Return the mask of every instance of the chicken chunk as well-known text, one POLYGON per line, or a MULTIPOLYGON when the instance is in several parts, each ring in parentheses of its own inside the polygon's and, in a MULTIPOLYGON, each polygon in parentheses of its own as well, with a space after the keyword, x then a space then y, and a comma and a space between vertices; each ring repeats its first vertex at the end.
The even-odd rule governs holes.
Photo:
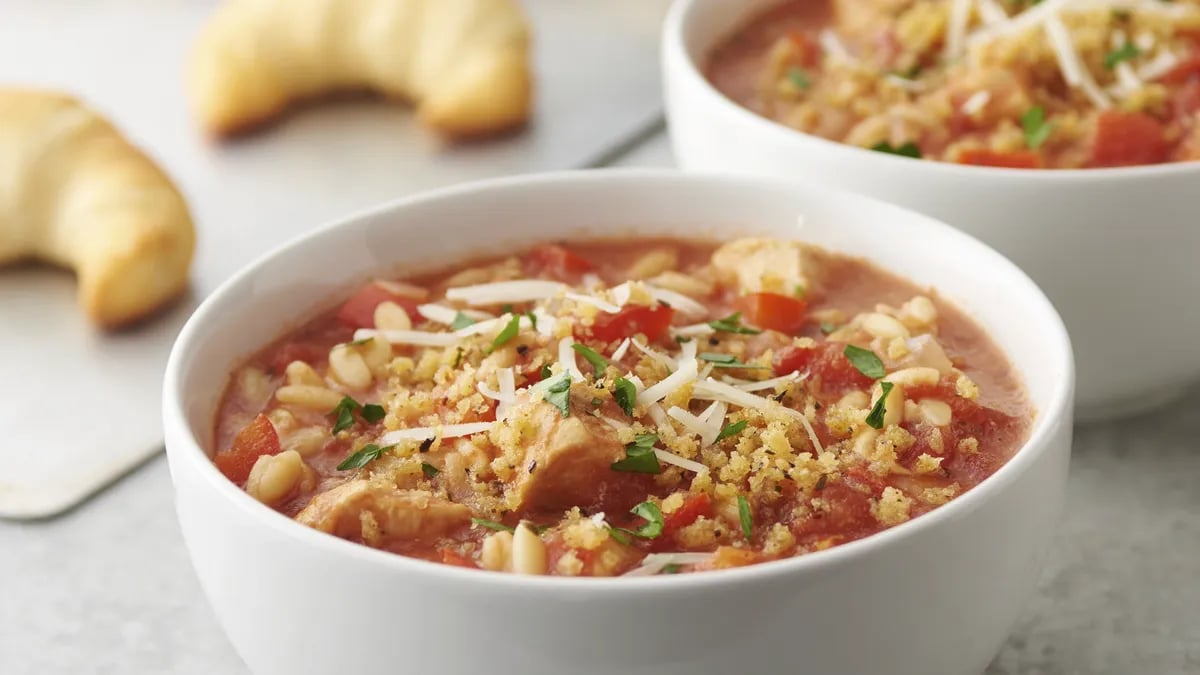
POLYGON ((763 291, 791 295, 795 294, 798 287, 807 288, 808 282, 805 271, 806 254, 803 246, 797 242, 767 239, 745 238, 732 241, 720 247, 713 253, 712 264, 722 283, 735 284, 741 292, 746 293, 763 291))
POLYGON ((353 480, 326 492, 319 494, 295 517, 297 521, 313 528, 342 538, 364 542, 373 546, 382 546, 395 541, 420 540, 436 538, 470 523, 471 512, 466 506, 436 497, 427 491, 415 490, 400 490, 391 485, 363 480, 353 480))
POLYGON ((613 428, 601 419, 591 414, 595 408, 580 395, 572 394, 571 414, 565 418, 558 408, 543 402, 533 403, 525 414, 515 416, 531 434, 520 450, 517 472, 507 486, 508 505, 514 510, 523 514, 541 511, 559 511, 577 506, 590 507, 597 506, 610 494, 618 491, 618 486, 630 481, 630 475, 612 471, 611 464, 625 457, 624 447, 613 428))

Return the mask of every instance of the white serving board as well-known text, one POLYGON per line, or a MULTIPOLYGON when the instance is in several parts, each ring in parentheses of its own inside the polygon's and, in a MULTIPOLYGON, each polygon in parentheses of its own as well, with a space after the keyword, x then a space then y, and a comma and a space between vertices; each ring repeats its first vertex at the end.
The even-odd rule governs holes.
POLYGON ((198 300, 252 258, 310 228, 368 206, 423 189, 483 177, 590 165, 659 119, 657 35, 666 0, 524 0, 535 24, 538 79, 536 120, 525 133, 491 143, 449 148, 418 128, 405 108, 369 101, 335 103, 303 111, 267 132, 225 145, 206 141, 188 115, 180 74, 190 39, 216 2, 173 0, 3 0, 0 4, 0 83, 68 88, 111 117, 125 133, 162 163, 187 195, 199 229, 199 242, 190 296, 171 312, 137 329, 113 335, 96 334, 74 307, 73 280, 63 273, 28 266, 0 271, 0 517, 35 518, 57 514, 78 502, 161 449, 160 392, 163 367, 172 339, 198 300))

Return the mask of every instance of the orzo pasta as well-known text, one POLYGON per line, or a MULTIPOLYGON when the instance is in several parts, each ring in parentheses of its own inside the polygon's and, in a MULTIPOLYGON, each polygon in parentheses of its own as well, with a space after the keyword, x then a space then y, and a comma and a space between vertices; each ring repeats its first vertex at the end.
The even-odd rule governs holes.
POLYGON ((1011 367, 978 327, 936 296, 867 263, 790 241, 746 239, 720 245, 674 239, 544 245, 514 256, 460 266, 431 276, 368 283, 336 310, 322 315, 255 355, 232 376, 217 419, 215 464, 250 495, 311 528, 394 553, 474 568, 521 573, 582 576, 662 574, 730 567, 795 556, 851 541, 914 518, 969 490, 1004 464, 1024 440, 1032 413, 1011 367))

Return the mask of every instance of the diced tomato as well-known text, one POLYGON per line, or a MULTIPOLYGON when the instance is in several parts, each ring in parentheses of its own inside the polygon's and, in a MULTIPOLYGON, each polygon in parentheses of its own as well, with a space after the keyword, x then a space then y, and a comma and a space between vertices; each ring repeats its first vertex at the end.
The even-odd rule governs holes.
POLYGON ((819 377, 822 391, 833 394, 841 394, 853 389, 864 389, 872 385, 872 380, 857 370, 843 354, 845 346, 839 343, 824 343, 810 348, 785 347, 776 354, 774 368, 776 374, 783 375, 796 371, 810 373, 810 381, 819 377))
POLYGON ((442 563, 462 567, 474 569, 479 569, 478 565, 471 559, 458 553, 449 547, 445 547, 440 550, 442 563))
POLYGON ((252 468, 260 456, 278 454, 281 450, 279 438, 274 426, 265 415, 260 414, 236 435, 229 449, 218 453, 214 457, 214 462, 218 469, 228 478, 239 485, 243 485, 249 476, 252 468))
POLYGON ((1039 152, 1031 150, 1021 150, 1009 152, 1000 152, 984 149, 971 149, 960 152, 958 159, 959 163, 969 165, 1028 169, 1043 168, 1043 159, 1039 152))
POLYGON ((809 67, 813 67, 819 64, 822 52, 819 42, 809 33, 798 30, 793 30, 788 33, 788 40, 794 45, 799 56, 798 62, 800 66, 809 67))
POLYGON ((1200 78, 1200 52, 1195 52, 1182 60, 1170 71, 1160 78, 1162 82, 1169 84, 1181 84, 1196 78, 1200 78))
POLYGON ((392 292, 378 283, 371 282, 361 288, 340 307, 337 313, 337 318, 344 323, 356 328, 374 328, 374 312, 378 305, 386 301, 391 301, 403 307, 412 319, 416 320, 420 317, 416 310, 419 302, 409 297, 402 296, 392 292))
POLYGON ((535 247, 526 255, 524 261, 524 268, 527 275, 534 277, 548 276, 561 281, 570 281, 576 279, 581 275, 593 270, 594 266, 586 259, 561 245, 555 244, 546 244, 535 247))
POLYGON ((664 536, 673 533, 693 523, 702 516, 708 517, 712 515, 711 499, 707 493, 699 493, 688 496, 680 508, 664 516, 664 536))
POLYGON ((871 494, 855 488, 840 480, 829 480, 823 489, 813 495, 825 503, 827 510, 817 511, 811 516, 798 521, 795 533, 798 543, 806 545, 815 545, 831 537, 845 537, 837 542, 857 539, 870 534, 879 528, 871 511, 871 494))
POLYGON ((592 327, 582 329, 599 342, 611 343, 641 333, 651 342, 657 341, 665 337, 671 324, 674 312, 672 308, 661 304, 652 306, 635 305, 626 307, 614 314, 601 313, 597 315, 592 327))
POLYGON ((1173 112, 1176 118, 1182 121, 1190 121, 1196 112, 1200 110, 1200 77, 1179 86, 1174 92, 1171 98, 1173 112))
POLYGON ((1165 141, 1163 125, 1156 119, 1144 113, 1107 110, 1101 112, 1097 118, 1096 129, 1092 144, 1091 165, 1098 167, 1131 166, 1165 162, 1168 148, 1165 141))
POLYGON ((780 294, 767 292, 745 294, 734 300, 733 307, 742 313, 746 323, 761 328, 792 334, 798 332, 805 322, 807 303, 800 299, 780 294))

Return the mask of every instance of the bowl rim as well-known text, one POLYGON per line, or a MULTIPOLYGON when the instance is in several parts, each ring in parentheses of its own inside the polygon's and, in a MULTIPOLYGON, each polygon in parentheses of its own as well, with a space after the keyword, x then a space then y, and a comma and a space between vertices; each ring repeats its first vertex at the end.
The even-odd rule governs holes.
POLYGON ((185 324, 170 352, 163 383, 163 421, 166 447, 173 483, 179 483, 178 472, 196 472, 196 480, 218 499, 227 500, 250 523, 328 555, 350 558, 364 565, 377 565, 384 573, 424 574, 446 584, 475 583, 478 591, 521 590, 557 594, 676 592, 685 589, 768 583, 822 571, 856 559, 867 558, 910 537, 970 513, 1018 480, 1040 457, 1056 448, 1055 436, 1064 423, 1070 425, 1075 381, 1073 354, 1067 331, 1054 307, 1035 283, 1010 261, 977 239, 931 217, 868 197, 840 190, 820 189, 823 195, 885 209, 933 229, 994 260, 1015 292, 1027 296, 1029 313, 1047 327, 1046 347, 1056 353, 1065 377, 1055 383, 1045 405, 1038 410, 1026 441, 1003 466, 974 488, 932 511, 872 535, 822 551, 742 567, 694 574, 648 576, 639 578, 534 576, 471 570, 382 551, 311 529, 257 502, 218 471, 187 419, 185 411, 184 371, 191 370, 190 357, 204 325, 221 322, 221 310, 226 303, 237 300, 239 289, 265 264, 334 233, 408 208, 480 193, 526 188, 545 189, 580 183, 610 183, 615 190, 624 185, 687 183, 701 187, 713 183, 753 188, 765 186, 794 187, 799 182, 743 175, 636 168, 632 169, 576 170, 519 175, 460 184, 396 199, 326 223, 289 240, 249 262, 206 297, 185 324))
MULTIPOLYGON (((716 89, 704 75, 687 47, 685 31, 700 7, 719 0, 677 0, 671 4, 664 21, 661 36, 664 84, 678 77, 685 78, 682 83, 706 97, 705 103, 716 106, 721 113, 732 117, 737 123, 769 136, 774 143, 813 143, 847 161, 881 161, 895 169, 925 171, 935 174, 932 178, 973 176, 988 177, 1000 180, 1025 180, 1035 175, 1041 180, 1071 183, 1099 179, 1115 180, 1130 179, 1150 180, 1167 175, 1200 173, 1200 160, 1131 166, 1066 169, 1030 169, 969 165, 933 160, 909 158, 850 145, 803 132, 756 113, 732 100, 716 89), (678 69, 674 64, 683 64, 678 69)), ((726 36, 739 26, 731 24, 726 32, 726 36)), ((673 107, 668 100, 668 118, 673 107)), ((772 0, 778 5, 786 0, 772 0)))

